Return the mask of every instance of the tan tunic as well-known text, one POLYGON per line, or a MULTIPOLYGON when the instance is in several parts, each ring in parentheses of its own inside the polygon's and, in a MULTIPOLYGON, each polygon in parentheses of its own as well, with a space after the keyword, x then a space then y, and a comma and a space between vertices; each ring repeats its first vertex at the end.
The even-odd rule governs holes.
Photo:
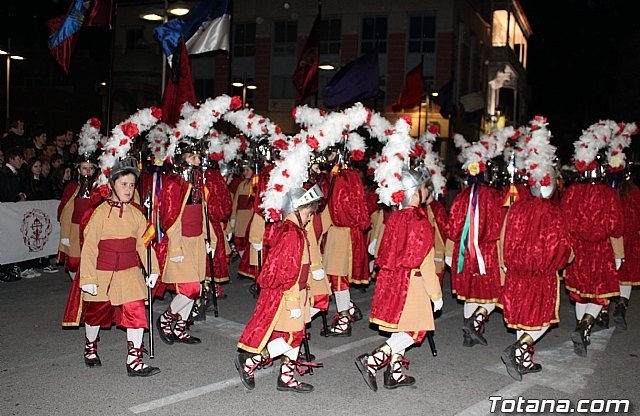
MULTIPOLYGON (((284 291, 276 316, 274 330, 284 332, 295 332, 303 330, 306 323, 310 322, 310 299, 309 292, 307 288, 300 290, 299 288, 300 274, 295 284, 288 290, 284 291), (289 312, 293 309, 301 309, 302 313, 302 318, 292 319, 289 312)), ((302 260, 302 264, 309 263, 309 252, 305 246, 303 251, 302 260)), ((312 279, 309 272, 308 281, 312 279)))
POLYGON ((245 237, 248 225, 254 212, 253 209, 238 209, 238 200, 240 196, 249 196, 251 192, 251 179, 243 180, 239 185, 233 197, 232 212, 230 218, 231 221, 235 221, 234 227, 231 231, 235 236, 243 238, 245 237))
POLYGON ((399 320, 397 327, 393 328, 387 327, 380 325, 380 330, 388 332, 397 332, 430 331, 435 329, 432 307, 430 301, 442 298, 442 293, 438 278, 435 272, 434 251, 431 250, 421 265, 419 269, 412 269, 408 291, 404 307, 399 320))
MULTIPOLYGON (((319 245, 315 237, 313 229, 313 221, 309 221, 306 227, 307 235, 309 239, 310 270, 310 272, 322 269, 322 257, 320 251, 319 245)), ((311 275, 308 282, 309 290, 309 297, 311 298, 318 295, 330 295, 332 292, 326 273, 322 280, 315 280, 311 275)))
POLYGON ((441 273, 445 268, 445 264, 444 260, 445 254, 445 242, 443 238, 438 225, 435 219, 435 216, 431 207, 432 206, 427 205, 427 212, 429 220, 434 229, 435 244, 434 247, 434 258, 436 270, 436 273, 441 273))
MULTIPOLYGON (((140 267, 134 267, 119 271, 97 270, 98 245, 101 240, 135 238, 138 256, 146 265, 147 250, 141 237, 146 229, 147 222, 142 213, 134 207, 128 204, 124 206, 122 218, 119 217, 120 208, 113 208, 104 202, 95 209, 84 231, 84 243, 82 248, 79 274, 80 278, 80 285, 89 284, 96 284, 98 289, 97 297, 83 292, 83 301, 110 301, 113 306, 147 298, 147 289, 140 267)), ((151 272, 155 274, 159 273, 158 261, 152 249, 152 263, 151 272)))

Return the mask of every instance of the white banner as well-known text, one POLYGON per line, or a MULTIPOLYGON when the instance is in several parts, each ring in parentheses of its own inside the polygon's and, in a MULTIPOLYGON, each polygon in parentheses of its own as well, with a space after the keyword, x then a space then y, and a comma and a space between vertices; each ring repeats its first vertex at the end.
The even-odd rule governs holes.
POLYGON ((57 219, 57 210, 60 200, 46 200, 44 201, 28 201, 13 203, 0 203, 0 264, 12 263, 57 254, 59 240, 60 228, 57 219))

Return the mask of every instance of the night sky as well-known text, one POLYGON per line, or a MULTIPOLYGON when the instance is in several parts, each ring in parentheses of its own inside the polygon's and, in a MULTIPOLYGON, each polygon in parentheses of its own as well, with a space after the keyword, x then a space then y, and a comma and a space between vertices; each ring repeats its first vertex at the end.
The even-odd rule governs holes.
MULTIPOLYGON (((543 115, 548 117, 555 143, 563 153, 572 152, 572 142, 577 139, 583 129, 601 119, 610 118, 620 122, 640 121, 640 36, 635 0, 521 0, 534 34, 529 40, 528 75, 531 88, 531 115, 543 115)), ((43 24, 46 18, 65 13, 70 3, 66 0, 2 0, 0 15, 0 45, 6 46, 6 37, 11 33, 14 50, 28 45, 46 48, 47 32, 43 24)), ((91 44, 91 36, 79 36, 78 49, 91 44)))

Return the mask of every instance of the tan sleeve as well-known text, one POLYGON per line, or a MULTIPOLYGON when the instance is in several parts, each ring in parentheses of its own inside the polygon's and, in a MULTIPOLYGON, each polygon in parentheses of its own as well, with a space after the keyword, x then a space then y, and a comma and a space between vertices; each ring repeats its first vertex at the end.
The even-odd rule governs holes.
POLYGON ((617 238, 611 237, 610 239, 612 247, 613 247, 614 255, 616 259, 622 259, 625 257, 624 244, 623 237, 619 237, 617 238))
POLYGON ((254 213, 252 218, 250 227, 249 232, 249 243, 260 243, 263 241, 265 230, 265 221, 263 217, 255 213, 254 213))
POLYGON ((454 243, 452 240, 448 239, 447 239, 445 243, 445 257, 453 257, 454 243))
POLYGON ((60 237, 61 239, 65 238, 69 239, 71 234, 71 229, 72 217, 74 206, 74 199, 72 196, 67 203, 63 208, 60 217, 60 237))
POLYGON ((312 220, 306 225, 306 230, 309 242, 310 271, 312 272, 316 270, 322 269, 323 266, 318 242, 314 236, 313 223, 312 220))
POLYGON ((442 291, 436 271, 435 263, 434 258, 434 250, 432 249, 423 261, 420 267, 420 272, 422 275, 425 289, 431 300, 437 300, 442 298, 442 291))
POLYGON ((84 230, 84 241, 81 253, 80 271, 80 285, 89 284, 98 284, 97 268, 98 246, 102 233, 102 225, 104 222, 104 216, 99 206, 93 214, 84 230))
POLYGON ((174 223, 166 232, 168 240, 168 258, 178 257, 184 255, 182 248, 182 232, 181 213, 174 223))

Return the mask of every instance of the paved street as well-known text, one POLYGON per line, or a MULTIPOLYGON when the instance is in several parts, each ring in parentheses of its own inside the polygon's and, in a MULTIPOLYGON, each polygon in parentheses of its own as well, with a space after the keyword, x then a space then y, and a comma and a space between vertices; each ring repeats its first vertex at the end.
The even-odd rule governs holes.
MULTIPOLYGON (((251 281, 235 280, 224 287, 230 297, 219 301, 220 317, 215 319, 211 312, 206 321, 196 323, 191 332, 203 340, 201 345, 164 345, 156 335, 154 359, 145 361, 162 369, 160 374, 150 378, 129 378, 125 371, 126 340, 124 331, 115 328, 101 333, 99 351, 103 364, 101 368, 88 369, 83 362, 84 330, 62 329, 60 322, 70 282, 62 271, 32 279, 0 284, 0 415, 283 415, 296 414, 361 415, 489 415, 490 396, 531 399, 566 399, 575 404, 582 399, 628 399, 637 406, 637 380, 640 350, 640 291, 633 290, 628 317, 629 331, 611 329, 594 333, 587 357, 581 358, 573 354, 569 335, 574 327, 573 308, 562 291, 561 325, 549 332, 536 346, 536 360, 543 365, 542 373, 524 376, 524 382, 515 382, 508 375, 499 357, 501 351, 516 337, 506 331, 500 312, 492 315, 485 334, 489 346, 462 347, 462 306, 452 297, 446 278, 444 308, 436 323, 437 357, 433 357, 427 344, 407 352, 411 365, 408 373, 418 379, 414 387, 391 390, 382 388, 376 393, 369 391, 353 363, 355 357, 378 346, 384 339, 369 327, 367 321, 373 286, 364 291, 352 289, 352 298, 362 309, 365 319, 355 324, 352 336, 347 338, 324 338, 319 336, 321 320, 312 322, 310 349, 325 366, 302 378, 317 387, 313 393, 305 395, 276 391, 277 368, 273 366, 257 373, 255 390, 247 391, 242 385, 233 364, 237 340, 256 303, 247 290, 251 281)), ((154 303, 155 316, 165 310, 170 300, 169 296, 154 303)))

